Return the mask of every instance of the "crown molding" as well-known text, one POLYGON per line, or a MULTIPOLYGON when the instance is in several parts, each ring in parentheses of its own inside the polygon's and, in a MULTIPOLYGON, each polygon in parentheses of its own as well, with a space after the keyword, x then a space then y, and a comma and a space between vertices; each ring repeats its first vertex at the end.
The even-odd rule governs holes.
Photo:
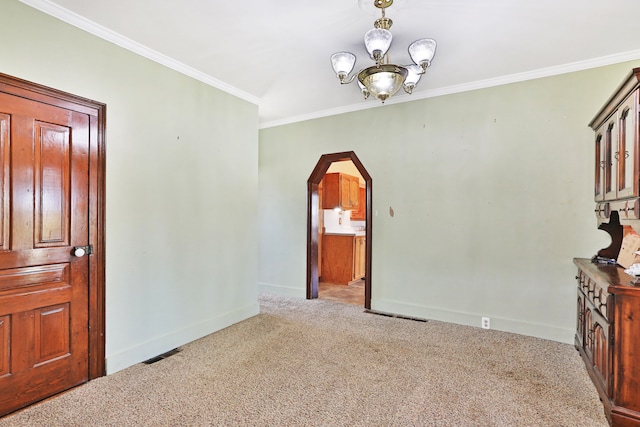
MULTIPOLYGON (((23 3, 60 20, 144 57, 258 106, 263 102, 259 97, 252 95, 136 42, 60 6, 48 0, 18 0, 23 3)), ((384 105, 390 105, 498 86, 574 72, 640 59, 640 50, 627 52, 535 70, 482 80, 423 91, 419 91, 410 96, 401 96, 389 99, 384 105)), ((274 127, 309 120, 379 107, 382 105, 373 102, 362 102, 341 107, 269 121, 259 123, 259 129, 274 127)))
POLYGON ((111 30, 47 0, 18 0, 21 2, 42 12, 112 43, 169 68, 256 105, 260 105, 261 99, 257 97, 232 86, 196 69, 188 66, 111 30))
MULTIPOLYGON (((617 54, 535 70, 482 80, 423 91, 415 92, 413 94, 392 98, 386 101, 384 105, 390 105, 411 102, 418 100, 453 94, 498 86, 553 76, 616 64, 640 59, 640 49, 617 54)), ((379 103, 373 102, 363 102, 337 108, 320 111, 303 115, 289 117, 279 120, 267 121, 260 123, 259 129, 274 127, 302 121, 358 111, 383 106, 379 103)))

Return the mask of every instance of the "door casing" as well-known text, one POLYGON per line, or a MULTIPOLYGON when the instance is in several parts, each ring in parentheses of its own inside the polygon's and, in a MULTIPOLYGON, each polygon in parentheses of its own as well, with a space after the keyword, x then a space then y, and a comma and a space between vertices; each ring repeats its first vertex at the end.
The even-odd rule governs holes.
POLYGON ((371 273, 372 239, 372 178, 353 151, 322 155, 310 176, 307 182, 307 282, 306 296, 308 300, 318 298, 318 254, 319 200, 318 187, 326 172, 333 162, 346 161, 351 160, 365 181, 366 185, 366 217, 365 234, 366 238, 365 247, 365 309, 371 309, 371 284, 372 280, 371 273))

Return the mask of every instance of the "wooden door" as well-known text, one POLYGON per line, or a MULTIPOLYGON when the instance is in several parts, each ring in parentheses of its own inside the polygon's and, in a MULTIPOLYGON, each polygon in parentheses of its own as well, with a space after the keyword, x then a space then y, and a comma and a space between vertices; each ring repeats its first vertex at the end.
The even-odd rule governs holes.
MULTIPOLYGON (((90 295, 90 278, 98 276, 96 268, 91 266, 90 231, 96 230, 95 216, 90 212, 96 198, 89 195, 95 183, 90 174, 91 138, 95 138, 95 118, 90 114, 42 101, 47 98, 37 94, 31 99, 0 91, 0 274, 0 416, 75 386, 103 374, 103 344, 94 342, 101 336, 90 332, 91 322, 100 330, 104 326, 90 309, 100 306, 97 295, 90 295), (98 353, 90 359, 90 349, 98 353)), ((11 87, 9 91, 21 92, 11 87)))

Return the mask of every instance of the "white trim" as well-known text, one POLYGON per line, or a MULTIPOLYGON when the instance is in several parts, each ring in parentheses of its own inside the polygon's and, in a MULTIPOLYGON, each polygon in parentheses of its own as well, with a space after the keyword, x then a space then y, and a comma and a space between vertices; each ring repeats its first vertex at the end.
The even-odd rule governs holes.
POLYGON ((20 0, 21 2, 38 10, 114 44, 197 80, 256 105, 260 105, 261 99, 184 64, 104 27, 73 12, 47 0, 20 0))
MULTIPOLYGON (((640 50, 636 50, 607 56, 551 67, 472 82, 424 91, 416 92, 412 95, 406 95, 388 100, 385 105, 390 105, 464 92, 531 80, 574 72, 640 59, 640 50)), ((302 121, 358 111, 383 106, 378 102, 369 99, 369 101, 297 116, 293 116, 283 119, 264 122, 260 124, 260 129, 284 125, 302 121)))
POLYGON ((282 296, 300 298, 306 298, 306 289, 303 289, 295 287, 280 285, 259 282, 258 285, 260 294, 264 293, 277 295, 282 296))
MULTIPOLYGON (((259 106, 263 102, 260 98, 250 94, 175 60, 104 27, 48 0, 19 0, 25 4, 119 46, 204 83, 259 106)), ((416 92, 412 95, 400 96, 388 100, 385 105, 390 105, 497 86, 579 71, 634 60, 640 59, 640 49, 587 60, 472 82, 424 91, 416 92)), ((262 129, 378 107, 382 106, 375 101, 371 100, 366 102, 269 121, 261 122, 258 129, 262 129)))
MULTIPOLYGON (((481 318, 488 314, 469 313, 438 308, 384 299, 372 299, 372 309, 379 312, 390 313, 423 319, 427 319, 481 328, 481 318)), ((539 323, 489 316, 491 320, 491 329, 555 341, 570 344, 574 343, 575 330, 539 323)))
POLYGON ((113 354, 106 355, 106 373, 109 375, 133 365, 144 361, 173 349, 191 342, 259 314, 260 310, 259 303, 256 302, 222 314, 214 316, 207 320, 167 334, 159 337, 155 337, 145 342, 137 344, 113 354))

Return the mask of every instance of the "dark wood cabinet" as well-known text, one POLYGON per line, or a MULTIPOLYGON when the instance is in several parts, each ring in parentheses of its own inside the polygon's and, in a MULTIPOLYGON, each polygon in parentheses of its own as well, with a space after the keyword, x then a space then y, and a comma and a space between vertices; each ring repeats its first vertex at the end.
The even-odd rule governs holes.
POLYGON ((595 131, 595 171, 594 196, 596 203, 596 214, 599 224, 607 221, 613 212, 617 212, 621 224, 640 228, 640 196, 639 189, 640 159, 638 145, 638 107, 640 88, 640 68, 635 68, 627 76, 588 125, 595 131))
POLYGON ((618 265, 597 263, 598 258, 617 259, 625 235, 640 232, 640 198, 639 187, 640 171, 639 126, 640 68, 634 68, 622 81, 588 125, 595 131, 595 169, 594 196, 596 204, 595 211, 598 227, 611 235, 611 246, 599 250, 594 260, 580 259, 573 260, 578 267, 577 318, 575 344, 585 363, 590 376, 598 391, 604 406, 605 412, 613 427, 640 427, 640 285, 635 285, 635 278, 624 273, 624 269, 618 265))
POLYGON ((586 259, 574 259, 575 264, 578 268, 577 280, 578 284, 577 297, 577 320, 575 344, 585 363, 590 376, 599 394, 609 421, 615 427, 640 426, 640 287, 632 284, 634 278, 625 273, 622 267, 609 264, 598 264, 586 259))

